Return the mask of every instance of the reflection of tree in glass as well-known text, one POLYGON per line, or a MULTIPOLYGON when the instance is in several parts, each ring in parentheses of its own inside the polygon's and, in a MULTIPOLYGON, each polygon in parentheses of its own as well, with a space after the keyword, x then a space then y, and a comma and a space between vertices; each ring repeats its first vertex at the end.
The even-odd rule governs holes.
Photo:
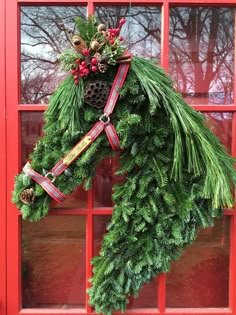
POLYGON ((205 122, 207 126, 220 140, 220 141, 225 147, 228 152, 231 153, 232 141, 232 113, 228 112, 205 112, 204 115, 207 118, 205 122))
POLYGON ((188 7, 171 8, 170 23, 170 72, 177 85, 177 89, 188 96, 191 102, 191 96, 201 98, 205 98, 204 102, 210 103, 227 104, 232 102, 233 78, 233 59, 234 37, 234 11, 232 8, 188 7))
POLYGON ((40 6, 26 7, 21 7, 21 103, 48 103, 48 97, 59 83, 64 74, 58 75, 58 64, 57 55, 61 53, 65 48, 69 46, 68 35, 63 24, 67 27, 73 27, 72 22, 76 16, 86 17, 86 7, 57 7, 48 6, 46 7, 40 6))
POLYGON ((119 25, 119 20, 124 17, 127 19, 127 23, 122 27, 121 35, 125 38, 124 44, 132 53, 140 55, 149 58, 160 58, 160 38, 161 18, 161 14, 160 7, 148 6, 110 6, 102 7, 96 7, 96 16, 98 17, 99 21, 105 24, 110 28, 117 28, 119 25))

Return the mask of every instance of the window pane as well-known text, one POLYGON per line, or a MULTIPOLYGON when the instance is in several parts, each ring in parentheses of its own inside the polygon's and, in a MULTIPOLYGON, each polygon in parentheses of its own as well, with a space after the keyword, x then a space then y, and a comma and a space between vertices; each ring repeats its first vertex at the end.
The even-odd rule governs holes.
POLYGON ((183 95, 189 103, 208 104, 228 104, 233 103, 233 87, 234 65, 233 57, 234 55, 234 8, 214 7, 173 7, 170 11, 170 63, 169 72, 176 83, 176 87, 183 95))
POLYGON ((86 231, 85 233, 86 223, 86 216, 49 216, 36 223, 31 223, 27 221, 22 221, 22 303, 23 307, 28 308, 36 307, 43 308, 63 308, 84 307, 85 303, 86 282, 85 275, 86 231))
POLYGON ((60 6, 22 6, 21 9, 21 103, 32 104, 37 104, 48 103, 49 96, 57 86, 60 81, 65 77, 65 73, 59 72, 59 68, 57 55, 61 53, 65 48, 69 47, 69 43, 67 29, 73 30, 73 19, 78 16, 86 17, 86 7, 81 7, 70 6, 66 7, 60 6))
POLYGON ((171 272, 167 274, 167 307, 183 308, 192 307, 228 307, 229 289, 229 252, 230 218, 226 216, 221 220, 216 220, 214 228, 203 229, 194 243, 185 250, 179 261, 172 263, 171 268, 171 272))
POLYGON ((115 173, 119 166, 119 159, 118 157, 116 158, 107 158, 103 159, 97 168, 96 172, 96 176, 93 183, 94 183, 93 188, 94 186, 94 206, 95 208, 104 207, 113 207, 112 194, 112 188, 115 184, 120 183, 123 181, 123 176, 116 176, 115 173))
MULTIPOLYGON (((128 305, 128 309, 146 308, 157 308, 157 279, 155 278, 149 283, 144 285, 139 294, 137 298, 129 297, 130 304, 128 305)), ((99 250, 100 252, 103 237, 106 232, 106 227, 109 222, 110 222, 111 216, 107 215, 98 215, 94 216, 94 232, 93 251, 93 255, 95 256, 99 255, 99 250)))
POLYGON ((94 182, 94 206, 97 207, 112 207, 113 205, 111 196, 112 196, 113 175, 112 162, 112 158, 105 158, 99 165, 97 168, 96 172, 96 176, 94 182))
MULTIPOLYGON (((42 128, 44 124, 43 116, 43 112, 21 112, 21 134, 22 138, 21 141, 22 148, 21 153, 22 151, 22 167, 28 161, 30 153, 32 153, 35 145, 39 137, 43 136, 42 128)), ((87 193, 82 187, 78 187, 69 195, 63 203, 58 203, 52 200, 51 208, 64 209, 75 208, 79 209, 87 207, 87 193)))
POLYGON ((204 114, 208 119, 206 122, 207 127, 220 139, 220 141, 225 147, 229 153, 231 153, 232 141, 232 117, 233 117, 232 113, 228 112, 204 112, 204 114))
POLYGON ((121 35, 124 37, 124 44, 130 52, 149 58, 160 58, 160 39, 161 17, 161 11, 160 7, 152 6, 101 6, 95 8, 95 13, 101 23, 108 25, 108 28, 115 28, 119 27, 119 23, 120 19, 125 17, 127 21, 122 27, 121 35))
POLYGON ((29 158, 29 156, 33 151, 34 147, 37 142, 37 139, 43 135, 42 129, 44 124, 43 116, 43 112, 22 112, 21 115, 21 150, 22 166, 25 165, 29 158))

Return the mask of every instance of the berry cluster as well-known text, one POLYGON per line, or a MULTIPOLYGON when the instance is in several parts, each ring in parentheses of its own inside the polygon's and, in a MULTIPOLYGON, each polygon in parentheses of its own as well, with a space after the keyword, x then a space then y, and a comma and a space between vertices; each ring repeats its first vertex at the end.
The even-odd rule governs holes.
POLYGON ((96 72, 97 70, 97 66, 98 60, 94 56, 88 64, 86 61, 81 61, 78 59, 74 60, 77 65, 77 67, 72 70, 70 74, 74 75, 74 82, 76 85, 79 84, 79 78, 82 78, 89 75, 90 72, 96 72))
POLYGON ((110 45, 113 45, 115 43, 115 39, 117 38, 121 41, 125 40, 124 39, 123 36, 119 36, 119 38, 118 36, 120 33, 120 29, 121 26, 125 24, 126 22, 126 21, 123 17, 119 22, 120 27, 119 26, 119 28, 109 29, 108 28, 106 39, 107 40, 109 41, 110 45))
MULTIPOLYGON (((74 77, 74 82, 76 85, 79 84, 79 79, 88 76, 90 72, 95 72, 99 69, 100 72, 103 73, 106 71, 106 65, 108 57, 107 55, 102 55, 101 50, 103 46, 107 44, 112 46, 112 50, 117 49, 117 39, 122 42, 124 38, 121 36, 119 36, 122 25, 126 23, 126 21, 123 17, 119 22, 119 26, 120 27, 106 30, 106 25, 102 24, 98 25, 97 32, 94 36, 88 48, 82 45, 83 40, 80 38, 76 38, 73 42, 76 47, 76 50, 80 52, 84 56, 84 60, 76 59, 74 68, 72 69, 71 73, 74 77), (94 55, 98 54, 97 55, 101 56, 97 58, 94 55), (103 39, 101 42, 101 34, 103 39)), ((73 37, 79 37, 78 35, 73 37)))

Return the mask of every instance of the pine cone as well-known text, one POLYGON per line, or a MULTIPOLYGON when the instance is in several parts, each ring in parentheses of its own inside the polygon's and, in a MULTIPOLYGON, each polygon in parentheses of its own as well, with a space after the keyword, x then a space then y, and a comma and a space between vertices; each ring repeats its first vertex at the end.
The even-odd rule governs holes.
POLYGON ((82 51, 86 48, 87 48, 85 41, 80 37, 81 36, 76 35, 74 36, 73 36, 72 40, 72 44, 75 49, 78 53, 82 53, 82 51))
POLYGON ((27 189, 21 192, 20 197, 20 199, 23 203, 28 204, 33 204, 35 200, 35 194, 33 189, 31 188, 29 189, 27 189))
POLYGON ((105 73, 107 70, 107 65, 102 63, 98 63, 98 68, 101 73, 105 73))

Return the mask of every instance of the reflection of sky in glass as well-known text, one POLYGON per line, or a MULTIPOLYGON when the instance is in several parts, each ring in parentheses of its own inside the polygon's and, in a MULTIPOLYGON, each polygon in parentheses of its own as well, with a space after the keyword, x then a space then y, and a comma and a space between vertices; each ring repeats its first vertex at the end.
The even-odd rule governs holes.
POLYGON ((121 35, 125 38, 124 44, 133 54, 137 54, 149 58, 160 58, 160 38, 161 18, 161 14, 160 7, 148 6, 131 6, 133 7, 125 6, 110 6, 104 7, 96 7, 95 13, 99 20, 105 24, 110 28, 117 28, 119 25, 119 20, 124 17, 126 18, 127 22, 122 27, 121 35))
POLYGON ((76 16, 86 17, 86 7, 80 7, 70 6, 66 7, 60 6, 23 6, 21 9, 21 102, 24 103, 34 103, 32 104, 48 103, 48 98, 49 96, 64 76, 63 74, 59 72, 57 57, 65 48, 69 47, 68 34, 65 29, 73 29, 73 21, 76 16))
POLYGON ((225 104, 229 104, 233 102, 233 75, 234 64, 233 59, 234 37, 234 9, 230 8, 190 7, 171 8, 170 15, 170 73, 176 83, 176 88, 185 96, 187 101, 191 103, 225 104))

